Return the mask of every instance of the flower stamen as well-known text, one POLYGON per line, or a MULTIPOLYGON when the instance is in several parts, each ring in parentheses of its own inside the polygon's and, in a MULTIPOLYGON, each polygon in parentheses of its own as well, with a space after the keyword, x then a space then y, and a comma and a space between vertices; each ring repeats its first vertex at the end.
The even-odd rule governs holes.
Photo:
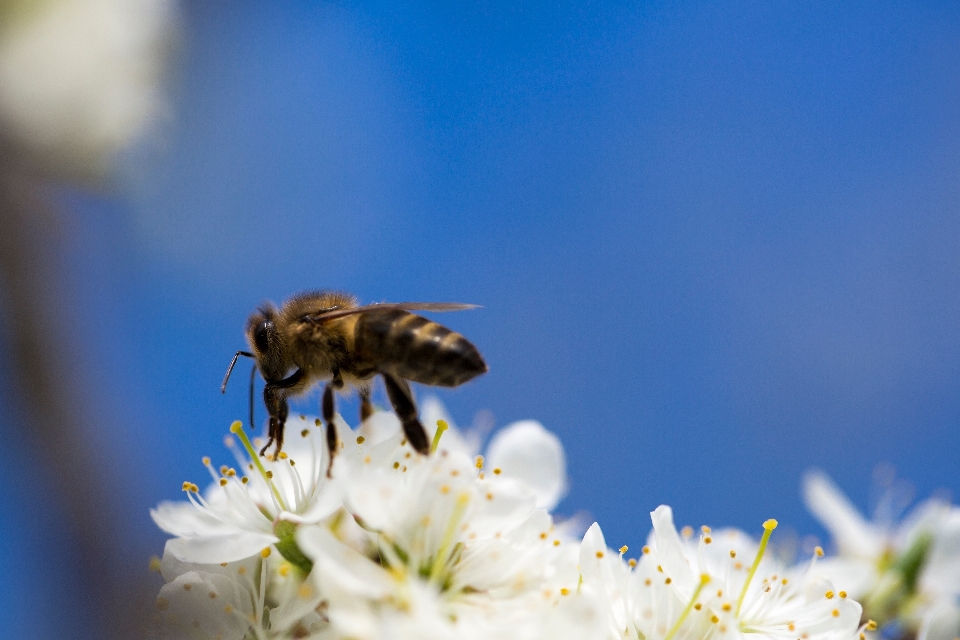
POLYGON ((778 523, 775 519, 769 519, 763 523, 764 531, 760 543, 757 554, 751 567, 738 599, 735 615, 739 616, 743 602, 751 582, 758 568, 773 530, 777 527, 778 523))
POLYGON ((263 466, 252 444, 243 429, 241 421, 234 421, 230 427, 230 431, 238 436, 254 464, 278 501, 279 506, 285 511, 289 511, 278 489, 272 481, 272 474, 268 474, 267 470, 263 466))

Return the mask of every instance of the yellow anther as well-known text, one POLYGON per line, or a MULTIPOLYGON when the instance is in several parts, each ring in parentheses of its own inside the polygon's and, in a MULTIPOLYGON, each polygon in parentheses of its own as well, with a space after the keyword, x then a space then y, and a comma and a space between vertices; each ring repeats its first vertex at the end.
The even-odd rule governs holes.
POLYGON ((792 622, 790 622, 788 626, 788 628, 791 632, 795 630, 795 624, 792 622))
POLYGON ((493 472, 494 472, 495 475, 499 475, 503 472, 502 471, 500 468, 494 468, 493 472))
POLYGON ((182 485, 182 490, 188 492, 192 491, 192 485, 193 484, 188 481, 184 481, 182 485))
POLYGON ((299 588, 297 594, 299 598, 304 599, 308 599, 312 597, 314 592, 310 584, 304 582, 299 588))
POLYGON ((553 542, 554 547, 555 546, 559 546, 561 543, 559 539, 555 539, 553 542))
POLYGON ((486 497, 487 500, 493 500, 494 496, 493 494, 488 492, 485 497, 486 497))
POLYGON ((221 568, 222 567, 225 567, 229 564, 226 562, 222 562, 224 563, 220 563, 221 568))
POLYGON ((688 525, 681 528, 681 534, 684 539, 688 539, 692 537, 693 533, 693 528, 688 525))
POLYGON ((741 562, 737 561, 734 565, 735 570, 740 570, 743 568, 743 564, 741 562))
POLYGON ((712 531, 711 527, 704 525, 701 528, 702 533, 706 535, 709 535, 712 531))
POLYGON ((599 558, 603 558, 604 556, 604 552, 598 550, 596 553, 596 557, 599 558))
POLYGON ((701 603, 697 603, 694 605, 694 609, 698 611, 699 611, 702 609, 702 605, 701 603))
POLYGON ((440 488, 440 492, 443 494, 447 494, 451 491, 449 485, 442 485, 440 488))
POLYGON ((876 630, 877 628, 877 623, 873 620, 871 619, 867 621, 866 625, 866 629, 872 631, 876 630))
POLYGON ((265 559, 271 555, 271 548, 269 547, 265 547, 261 552, 261 557, 265 559))
POLYGON ((642 548, 642 552, 643 554, 647 554, 650 553, 651 550, 649 546, 643 546, 642 548))
POLYGON ((393 464, 393 468, 396 469, 398 469, 400 465, 401 464, 397 461, 396 460, 393 464))
POLYGON ((155 556, 151 556, 149 560, 149 570, 152 572, 159 573, 161 568, 161 561, 159 557, 155 556))
POLYGON ((281 451, 278 455, 279 459, 284 460, 288 458, 288 454, 284 451, 281 451))
POLYGON ((209 598, 212 599, 216 599, 217 597, 217 593, 214 591, 210 591, 208 594, 209 598))
POLYGON ((309 435, 309 431, 308 429, 304 429, 300 432, 301 434, 301 436, 305 438, 306 437, 309 435))
POLYGON ((629 559, 628 563, 631 568, 635 568, 637 565, 637 560, 632 558, 630 559, 629 559))
POLYGON ((156 599, 155 605, 158 610, 162 611, 166 611, 169 606, 169 602, 166 598, 160 597, 156 599))
POLYGON ((719 622, 719 618, 715 615, 714 615, 712 616, 711 617, 711 622, 715 624, 719 622))
POLYGON ((788 584, 788 580, 787 578, 783 578, 781 581, 782 585, 784 585, 788 584))
POLYGON ((242 484, 246 484, 249 482, 249 478, 247 476, 243 476, 241 479, 242 484))
POLYGON ((838 609, 834 609, 832 612, 832 616, 834 617, 838 617, 840 616, 840 612, 838 609))
POLYGON ((357 436, 356 441, 358 445, 362 445, 365 441, 365 437, 361 435, 359 436, 357 436))
POLYGON ((828 599, 832 599, 834 596, 835 595, 833 591, 829 590, 827 592, 826 590, 825 597, 828 599))
POLYGON ((727 612, 731 611, 732 607, 730 603, 724 603, 721 608, 725 612, 727 612))
POLYGON ((225 478, 221 478, 219 481, 219 485, 222 487, 227 485, 228 484, 228 480, 225 478))
POLYGON ((624 545, 619 549, 619 551, 621 555, 625 554, 628 550, 628 546, 624 545))
POLYGON ((566 596, 570 593, 569 589, 564 587, 564 588, 559 589, 562 596, 566 596))
POLYGON ((229 477, 235 477, 236 475, 236 470, 232 468, 228 468, 226 475, 229 477))
POLYGON ((672 579, 669 577, 667 577, 664 582, 668 585, 672 583, 672 579))
POLYGON ((206 456, 202 457, 202 463, 205 467, 211 464, 211 460, 209 456, 206 456))
POLYGON ((704 543, 707 544, 711 544, 712 542, 712 538, 709 536, 708 536, 704 538, 704 543))
POLYGON ((224 607, 224 612, 228 614, 231 614, 233 611, 233 607, 229 604, 224 607))
POLYGON ((709 583, 711 579, 710 575, 706 573, 704 573, 700 575, 700 581, 701 585, 705 585, 709 583))
POLYGON ((315 426, 320 427, 322 424, 321 420, 318 418, 316 418, 314 422, 315 426))
POLYGON ((721 589, 716 592, 717 597, 722 597, 723 595, 723 590, 721 589))
POLYGON ((478 470, 483 468, 484 461, 484 457, 482 455, 478 455, 475 459, 475 466, 478 470))
POLYGON ((219 470, 221 475, 225 475, 227 472, 228 468, 226 465, 222 465, 219 470))
POLYGON ((242 565, 238 567, 237 572, 239 575, 245 575, 247 571, 246 567, 242 565))
POLYGON ((860 632, 859 636, 860 640, 866 640, 866 636, 865 633, 861 632, 860 632))
POLYGON ((762 526, 766 530, 771 531, 775 529, 778 525, 778 521, 774 519, 769 519, 764 522, 762 526))
POLYGON ((663 569, 661 565, 658 565, 657 568, 658 572, 659 572, 663 573, 663 569))
POLYGON ((265 474, 265 475, 268 479, 272 479, 273 477, 273 472, 269 470, 267 470, 265 474))
POLYGON ((821 546, 816 546, 814 552, 816 556, 816 557, 821 558, 824 556, 824 552, 821 546))
POLYGON ((730 550, 729 554, 731 558, 735 558, 736 556, 736 551, 734 550, 730 550))
POLYGON ((646 578, 644 583, 646 586, 650 586, 652 583, 652 581, 648 578, 646 578))
POLYGON ((842 591, 841 589, 838 594, 841 599, 843 599, 847 598, 848 595, 846 591, 842 591))
POLYGON ((286 577, 290 574, 291 566, 287 562, 283 562, 278 569, 278 574, 282 577, 286 577))
POLYGON ((193 586, 192 583, 185 583, 183 586, 184 590, 187 591, 191 591, 193 586))

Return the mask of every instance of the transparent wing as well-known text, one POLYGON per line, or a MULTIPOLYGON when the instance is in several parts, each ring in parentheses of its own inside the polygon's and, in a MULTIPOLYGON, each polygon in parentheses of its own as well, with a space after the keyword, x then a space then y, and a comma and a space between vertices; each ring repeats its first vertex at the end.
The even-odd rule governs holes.
POLYGON ((300 320, 311 322, 325 322, 335 319, 364 312, 390 310, 417 311, 417 310, 439 312, 460 311, 478 308, 479 305, 462 303, 442 302, 435 303, 427 302, 406 302, 402 303, 379 303, 344 309, 336 309, 314 313, 303 316, 300 320))

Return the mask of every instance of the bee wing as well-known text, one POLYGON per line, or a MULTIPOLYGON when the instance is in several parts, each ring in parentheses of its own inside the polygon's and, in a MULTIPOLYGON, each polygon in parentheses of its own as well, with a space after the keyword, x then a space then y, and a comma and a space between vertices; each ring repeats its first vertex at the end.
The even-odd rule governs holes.
POLYGON ((418 310, 439 312, 458 311, 476 308, 480 306, 474 304, 454 303, 406 302, 404 303, 379 303, 344 309, 337 309, 329 311, 322 311, 304 316, 301 320, 313 322, 323 322, 347 316, 371 311, 392 310, 414 311, 418 310))

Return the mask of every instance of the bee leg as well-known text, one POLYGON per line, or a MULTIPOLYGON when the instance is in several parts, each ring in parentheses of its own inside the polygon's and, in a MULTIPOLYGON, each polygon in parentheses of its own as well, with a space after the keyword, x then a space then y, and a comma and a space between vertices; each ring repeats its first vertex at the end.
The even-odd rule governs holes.
MULTIPOLYGON (((335 409, 335 403, 334 392, 336 379, 325 386, 322 398, 322 413, 324 421, 326 424, 326 439, 329 456, 327 472, 327 478, 331 477, 332 464, 337 451, 338 443, 338 439, 336 427, 334 423, 335 409)), ((342 380, 340 384, 342 387, 342 380)))
POLYGON ((270 445, 276 442, 275 456, 282 448, 285 423, 288 415, 288 407, 285 390, 296 385, 302 378, 303 373, 299 369, 288 377, 278 382, 265 384, 263 392, 264 402, 270 417, 267 443, 260 452, 260 456, 263 456, 270 445))
POLYGON ((358 394, 360 398, 360 415, 361 423, 367 420, 373 413, 373 407, 370 400, 371 390, 367 387, 360 387, 358 390, 358 394))
POLYGON ((417 410, 409 384, 405 380, 388 373, 381 372, 390 401, 403 426, 404 432, 412 447, 424 455, 428 455, 430 450, 428 439, 424 428, 417 417, 417 410))

